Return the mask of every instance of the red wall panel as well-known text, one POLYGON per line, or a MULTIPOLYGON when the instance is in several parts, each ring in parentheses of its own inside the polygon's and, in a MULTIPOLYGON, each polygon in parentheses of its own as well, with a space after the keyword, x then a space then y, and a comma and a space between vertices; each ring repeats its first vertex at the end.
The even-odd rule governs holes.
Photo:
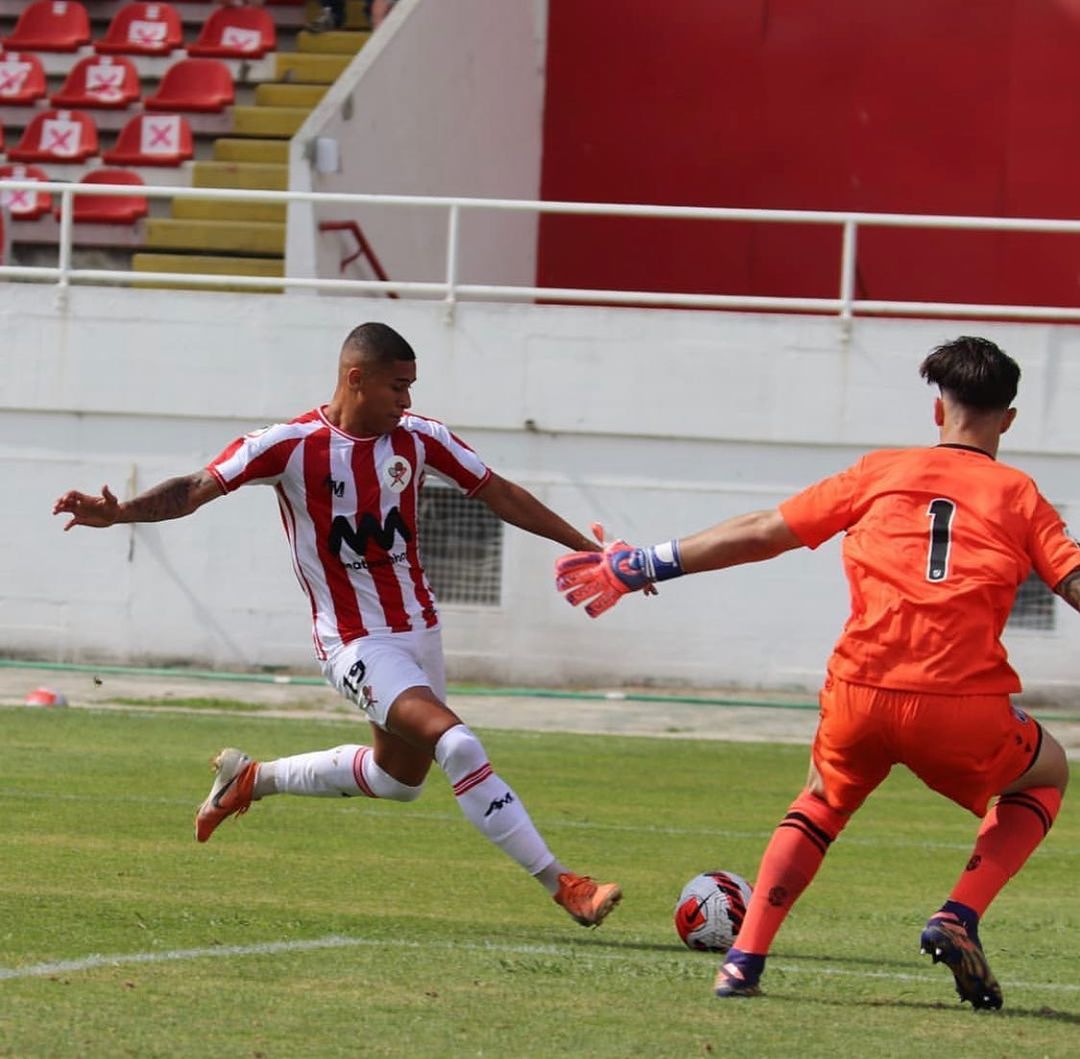
MULTIPOLYGON (((640 0, 550 0, 542 194, 546 199, 1069 218, 1080 216, 1080 7, 1078 0, 912 0, 902 5, 867 4, 864 0, 677 0, 666 5, 640 0)), ((547 217, 542 222, 537 281, 546 285, 831 297, 839 284, 839 234, 815 227, 547 217)), ((859 292, 866 297, 1080 305, 1080 237, 878 230, 860 231, 859 292)))

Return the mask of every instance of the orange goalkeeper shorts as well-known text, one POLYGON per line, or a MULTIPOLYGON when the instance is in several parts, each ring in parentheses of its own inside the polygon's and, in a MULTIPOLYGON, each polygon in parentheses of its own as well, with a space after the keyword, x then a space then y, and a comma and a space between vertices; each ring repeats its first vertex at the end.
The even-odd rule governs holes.
POLYGON ((891 690, 847 683, 830 676, 821 691, 819 723, 812 750, 813 761, 823 782, 825 798, 832 808, 850 815, 885 778, 894 764, 903 764, 931 788, 982 818, 991 799, 1021 776, 1037 758, 1042 739, 1041 725, 1012 704, 1008 695, 944 695, 891 690))

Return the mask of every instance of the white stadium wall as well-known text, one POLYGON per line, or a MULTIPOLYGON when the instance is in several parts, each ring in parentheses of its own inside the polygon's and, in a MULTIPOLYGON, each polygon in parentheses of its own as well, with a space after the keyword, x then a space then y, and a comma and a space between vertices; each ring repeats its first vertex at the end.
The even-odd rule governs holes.
MULTIPOLYGON (((830 318, 680 311, 462 304, 451 318, 439 304, 75 288, 61 305, 54 287, 0 284, 0 494, 4 499, 4 547, 0 555, 0 654, 41 660, 176 664, 229 668, 312 668, 306 601, 295 584, 272 492, 248 487, 180 522, 65 533, 49 509, 68 487, 94 491, 106 482, 123 495, 204 464, 237 434, 327 400, 340 341, 353 325, 374 314, 403 331, 419 352, 416 410, 449 422, 499 471, 520 481, 579 526, 599 518, 612 532, 643 543, 689 532, 737 512, 770 505, 817 477, 842 468, 868 447, 934 442, 930 392, 916 375, 918 360, 932 344, 962 332, 987 333, 1019 359, 1024 370, 1018 423, 1006 438, 1002 457, 1033 473, 1067 515, 1080 510, 1080 419, 1080 328, 1052 326, 859 319, 847 334, 830 318)), ((443 608, 451 678, 547 685, 675 684, 812 690, 847 610, 836 541, 767 564, 673 582, 655 599, 631 598, 594 623, 555 594, 550 578, 557 547, 508 528, 505 536, 502 605, 443 608)), ((1032 689, 1069 691, 1080 687, 1080 620, 1058 601, 1057 630, 1009 634, 1009 649, 1032 689)))

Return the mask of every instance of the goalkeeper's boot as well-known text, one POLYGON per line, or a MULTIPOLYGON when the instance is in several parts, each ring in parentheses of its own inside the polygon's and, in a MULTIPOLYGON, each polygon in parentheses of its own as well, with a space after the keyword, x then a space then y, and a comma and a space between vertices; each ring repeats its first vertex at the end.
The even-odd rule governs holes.
POLYGON ((921 934, 921 953, 932 957, 933 963, 944 962, 953 974, 957 992, 962 1002, 969 1001, 974 1009, 1001 1009, 1003 1001, 1001 989, 989 966, 977 936, 973 936, 957 918, 947 914, 932 916, 921 934))
POLYGON ((258 763, 236 748, 224 748, 210 761, 216 774, 209 795, 199 808, 195 820, 195 833, 198 842, 206 842, 220 823, 231 815, 245 813, 250 806, 258 767, 258 763))
POLYGON ((552 899, 560 905, 582 926, 598 926, 621 899, 621 889, 616 883, 598 883, 588 876, 581 876, 566 871, 558 876, 559 887, 552 899))
POLYGON ((713 987, 714 995, 721 998, 736 997, 752 997, 762 995, 758 984, 764 964, 764 957, 742 952, 736 948, 731 948, 717 972, 713 987))

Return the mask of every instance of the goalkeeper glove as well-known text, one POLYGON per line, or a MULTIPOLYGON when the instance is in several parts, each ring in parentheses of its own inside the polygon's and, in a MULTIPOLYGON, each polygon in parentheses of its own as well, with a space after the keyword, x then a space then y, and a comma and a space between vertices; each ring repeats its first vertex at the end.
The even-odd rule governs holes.
POLYGON ((633 547, 620 539, 607 544, 602 552, 576 552, 560 557, 555 564, 557 588, 574 607, 586 601, 585 612, 594 619, 609 609, 624 595, 630 592, 646 590, 656 582, 681 576, 683 572, 676 540, 645 548, 633 547))

